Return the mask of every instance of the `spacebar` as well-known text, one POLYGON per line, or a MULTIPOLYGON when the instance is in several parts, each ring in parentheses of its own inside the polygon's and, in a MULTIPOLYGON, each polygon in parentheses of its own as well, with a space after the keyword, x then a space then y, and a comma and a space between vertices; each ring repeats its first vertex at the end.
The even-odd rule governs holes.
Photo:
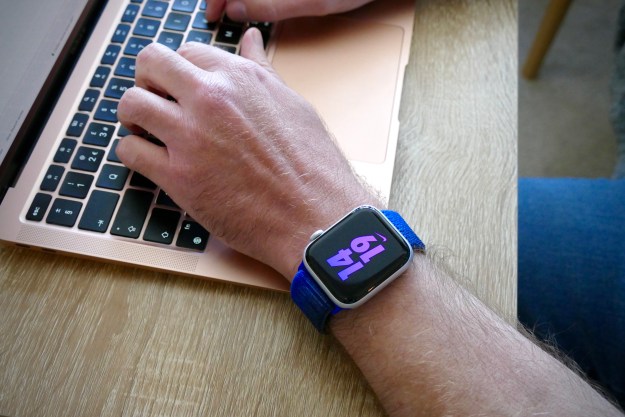
POLYGON ((111 229, 111 234, 121 236, 132 238, 138 238, 140 235, 154 196, 152 192, 148 192, 134 189, 128 189, 125 193, 111 229))

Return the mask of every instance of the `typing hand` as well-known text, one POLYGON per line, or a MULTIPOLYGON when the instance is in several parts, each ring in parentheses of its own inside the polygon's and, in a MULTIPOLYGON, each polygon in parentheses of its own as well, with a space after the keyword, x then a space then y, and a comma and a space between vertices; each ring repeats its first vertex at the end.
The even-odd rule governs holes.
POLYGON ((124 164, 156 182, 183 208, 213 234, 232 247, 271 266, 287 277, 293 276, 308 238, 314 230, 326 227, 350 209, 362 203, 378 204, 359 182, 311 105, 285 85, 272 69, 266 58, 259 30, 251 29, 244 35, 240 57, 200 43, 187 43, 176 52, 156 43, 149 45, 137 56, 136 85, 124 94, 117 109, 120 121, 134 131, 148 131, 161 140, 166 146, 161 147, 133 134, 121 140, 116 152, 124 164))
POLYGON ((348 11, 359 7, 373 0, 252 0, 207 0, 207 7, 206 12, 207 20, 212 21, 218 20, 224 10, 225 10, 229 17, 235 20, 246 21, 276 21, 294 17, 305 16, 318 16, 348 11))

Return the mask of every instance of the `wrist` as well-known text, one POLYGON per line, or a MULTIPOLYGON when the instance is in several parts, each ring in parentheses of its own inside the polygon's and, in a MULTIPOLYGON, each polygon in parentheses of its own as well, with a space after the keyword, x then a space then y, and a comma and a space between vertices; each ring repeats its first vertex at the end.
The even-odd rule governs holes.
POLYGON ((353 345, 356 350, 359 342, 354 341, 355 338, 367 338, 373 333, 377 333, 382 330, 389 327, 389 321, 396 317, 402 317, 402 315, 395 315, 393 311, 405 309, 402 304, 407 301, 406 294, 416 294, 416 289, 419 285, 417 281, 419 273, 429 268, 429 261, 424 253, 415 253, 410 267, 399 277, 392 282, 375 297, 356 309, 344 310, 330 319, 328 323, 328 329, 347 349, 353 345))
POLYGON ((295 215, 291 222, 293 226, 293 233, 281 241, 281 250, 275 252, 283 255, 276 261, 280 264, 275 268, 291 282, 302 261, 304 251, 310 240, 311 235, 316 231, 322 229, 324 230, 337 221, 348 212, 359 206, 368 204, 380 209, 385 208, 380 200, 372 193, 363 189, 355 195, 349 196, 338 194, 330 195, 325 191, 323 200, 318 200, 302 205, 299 211, 300 215, 295 215))
POLYGON ((362 205, 351 210, 327 228, 315 232, 305 250, 304 259, 295 275, 291 285, 291 297, 296 304, 320 332, 326 332, 328 320, 343 309, 353 309, 358 308, 370 300, 409 268, 415 252, 424 252, 425 248, 424 244, 400 215, 394 211, 378 209, 369 205, 362 205))

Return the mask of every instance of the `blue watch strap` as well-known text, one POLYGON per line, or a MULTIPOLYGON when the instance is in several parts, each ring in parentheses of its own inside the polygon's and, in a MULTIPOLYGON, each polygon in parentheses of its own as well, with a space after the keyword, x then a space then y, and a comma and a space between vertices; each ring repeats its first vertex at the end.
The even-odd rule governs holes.
MULTIPOLYGON (((341 310, 328 296, 312 277, 302 261, 291 284, 291 298, 318 330, 322 333, 326 331, 326 326, 329 318, 341 310)), ((411 246, 416 251, 425 251, 425 246, 416 234, 401 216, 397 212, 389 210, 382 210, 382 212, 393 225, 406 239, 411 246)))
POLYGON ((303 262, 302 262, 291 284, 291 296, 296 305, 300 308, 313 324, 319 332, 325 332, 326 323, 330 317, 343 309, 335 305, 309 274, 303 262))
POLYGON ((415 251, 425 251, 425 246, 420 239, 399 213, 391 210, 380 210, 387 218, 398 230, 406 239, 415 251))

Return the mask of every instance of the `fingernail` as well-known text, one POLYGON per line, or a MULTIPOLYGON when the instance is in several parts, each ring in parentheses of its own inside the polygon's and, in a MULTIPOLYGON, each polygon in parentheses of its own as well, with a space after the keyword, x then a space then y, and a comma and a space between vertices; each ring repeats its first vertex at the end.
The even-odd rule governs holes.
POLYGON ((245 33, 253 42, 254 43, 258 43, 258 40, 259 34, 257 29, 253 27, 251 27, 247 29, 245 33))
POLYGON ((244 2, 240 1, 234 1, 228 2, 227 9, 227 13, 228 17, 234 20, 242 21, 247 20, 247 12, 246 7, 244 2))

